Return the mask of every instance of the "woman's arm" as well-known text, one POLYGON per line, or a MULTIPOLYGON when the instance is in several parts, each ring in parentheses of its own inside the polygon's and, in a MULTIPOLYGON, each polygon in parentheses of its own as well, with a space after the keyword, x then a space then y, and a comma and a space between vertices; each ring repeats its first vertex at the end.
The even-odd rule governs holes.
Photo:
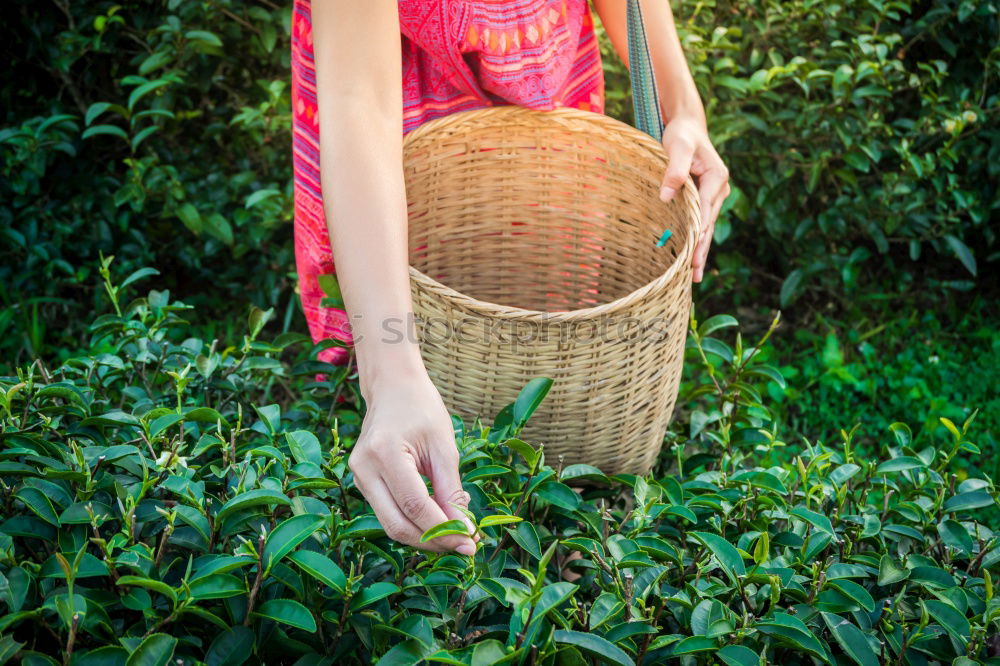
POLYGON ((402 166, 402 115, 399 28, 395 3, 364 3, 348 0, 317 0, 311 4, 319 113, 321 177, 325 211, 340 286, 352 323, 363 386, 367 389, 387 371, 416 373, 419 369, 419 354, 410 340, 396 345, 381 345, 379 323, 386 318, 405 316, 411 309, 407 260, 406 206, 402 166))
POLYGON ((401 36, 396 2, 361 2, 357 0, 313 0, 312 21, 320 134, 320 170, 325 212, 339 282, 354 337, 362 392, 368 407, 361 434, 348 462, 357 483, 391 539, 436 550, 455 549, 475 552, 471 539, 452 535, 419 545, 420 534, 435 524, 463 516, 447 502, 467 503, 458 472, 458 457, 450 417, 424 369, 415 339, 385 334, 384 325, 401 331, 412 319, 407 250, 407 213, 402 162, 402 103, 401 36), (430 476, 435 493, 432 499, 419 474, 430 476))
MULTIPOLYGON (((640 0, 650 51, 650 55, 658 88, 665 122, 680 115, 704 119, 704 109, 696 86, 687 64, 677 32, 669 0, 640 0)), ((615 50, 626 66, 631 67, 627 55, 626 0, 592 0, 615 50)))
MULTIPOLYGON (((730 191, 728 171, 709 139, 704 109, 696 86, 687 64, 676 28, 669 0, 640 0, 652 62, 665 123, 663 142, 670 161, 661 187, 661 199, 668 202, 682 186, 689 173, 694 176, 698 186, 702 215, 702 233, 693 258, 694 282, 701 282, 716 219, 723 203, 730 191)), ((592 0, 615 50, 628 68, 626 0, 592 0)))

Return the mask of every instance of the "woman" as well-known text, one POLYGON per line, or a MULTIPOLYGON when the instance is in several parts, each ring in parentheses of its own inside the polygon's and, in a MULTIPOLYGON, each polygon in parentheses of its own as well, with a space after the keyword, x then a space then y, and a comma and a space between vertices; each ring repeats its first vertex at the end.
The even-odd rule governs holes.
MULTIPOLYGON (((407 321, 412 312, 407 265, 407 219, 402 163, 402 135, 424 122, 452 112, 512 103, 543 110, 565 105, 603 113, 604 91, 600 57, 588 0, 294 0, 292 39, 296 254, 300 294, 313 339, 354 339, 361 389, 368 408, 360 436, 348 460, 354 479, 390 538, 425 549, 474 554, 475 542, 466 536, 446 536, 420 545, 419 538, 427 528, 449 519, 465 519, 453 505, 467 506, 468 496, 462 489, 452 425, 443 402, 428 377, 414 341, 385 342, 379 334, 384 320, 407 321), (319 275, 332 273, 334 264, 351 325, 343 311, 320 307, 319 275), (434 495, 428 494, 421 473, 430 479, 434 495)), ((667 202, 691 173, 697 181, 704 220, 693 262, 693 280, 701 281, 716 216, 729 191, 728 172, 708 138, 703 107, 683 55, 668 0, 642 0, 648 40, 666 121, 663 143, 670 160, 660 195, 667 202)), ((592 0, 616 50, 627 64, 625 0, 592 0)), ((341 350, 330 349, 321 358, 334 361, 341 350)))

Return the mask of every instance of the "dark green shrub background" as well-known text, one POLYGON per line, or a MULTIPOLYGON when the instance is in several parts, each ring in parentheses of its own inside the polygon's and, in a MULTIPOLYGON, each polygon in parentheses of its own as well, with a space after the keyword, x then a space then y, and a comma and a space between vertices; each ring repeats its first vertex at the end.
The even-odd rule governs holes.
MULTIPOLYGON (((211 304, 220 319, 228 319, 234 302, 276 308, 301 331, 292 289, 288 24, 291 4, 266 2, 58 2, 16 3, 3 49, 10 68, 0 91, 2 176, 0 188, 1 277, 5 334, 0 345, 7 362, 68 353, 81 338, 77 319, 96 302, 89 278, 99 249, 132 266, 151 264, 162 268, 169 286, 191 302, 211 304)), ((998 15, 996 2, 706 2, 675 7, 690 62, 706 102, 713 138, 731 169, 736 190, 717 228, 714 264, 720 268, 700 292, 732 303, 787 307, 801 299, 846 311, 910 294, 921 304, 953 300, 975 304, 973 293, 996 286, 988 278, 997 257, 995 227, 988 224, 998 205, 998 15)), ((605 44, 609 114, 629 119, 628 90, 623 68, 605 44)))

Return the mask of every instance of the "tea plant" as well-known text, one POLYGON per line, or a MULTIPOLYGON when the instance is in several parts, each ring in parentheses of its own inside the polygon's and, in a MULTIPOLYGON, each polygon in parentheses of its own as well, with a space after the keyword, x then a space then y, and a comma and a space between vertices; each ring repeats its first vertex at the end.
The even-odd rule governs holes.
MULTIPOLYGON (((1000 609, 993 587, 1000 563, 998 540, 978 514, 998 501, 990 478, 957 479, 949 472, 957 458, 978 453, 966 436, 970 423, 947 424, 953 440, 941 449, 913 440, 904 424, 891 425, 879 460, 857 457, 848 431, 837 446, 807 441, 791 463, 780 462, 781 430, 761 398, 763 385, 785 379, 757 358, 762 345, 729 344, 719 336, 737 320, 724 315, 693 323, 689 345, 701 362, 694 388, 681 398, 692 410, 672 429, 654 474, 607 476, 594 467, 548 459, 544 450, 516 437, 547 389, 547 379, 532 381, 493 427, 455 423, 463 478, 481 545, 475 557, 420 552, 389 541, 354 485, 345 461, 358 432, 359 402, 348 367, 288 360, 304 336, 260 339, 269 313, 252 310, 244 339, 233 345, 188 337, 183 315, 191 308, 156 290, 125 304, 122 291, 156 272, 142 268, 116 286, 106 259, 100 268, 113 311, 93 321, 89 351, 52 370, 39 362, 0 382, 0 664, 16 658, 25 664, 472 664, 762 664, 998 664, 1000 609)), ((427 539, 465 527, 447 522, 429 531, 427 539)))

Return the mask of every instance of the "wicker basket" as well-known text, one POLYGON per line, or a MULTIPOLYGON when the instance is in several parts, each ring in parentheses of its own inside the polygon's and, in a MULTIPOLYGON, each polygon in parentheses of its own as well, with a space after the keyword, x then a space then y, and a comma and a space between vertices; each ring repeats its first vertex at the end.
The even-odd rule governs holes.
POLYGON ((479 415, 487 423, 534 376, 554 379, 551 390, 524 430, 525 439, 544 444, 551 465, 562 455, 565 464, 589 463, 608 473, 646 473, 655 461, 678 393, 691 299, 691 263, 699 221, 697 194, 690 180, 669 205, 657 198, 667 160, 660 144, 645 133, 601 114, 565 108, 543 113, 511 105, 453 114, 427 123, 408 134, 404 143, 412 292, 424 364, 448 408, 468 422, 479 415), (656 244, 666 228, 673 232, 663 247, 656 244))

